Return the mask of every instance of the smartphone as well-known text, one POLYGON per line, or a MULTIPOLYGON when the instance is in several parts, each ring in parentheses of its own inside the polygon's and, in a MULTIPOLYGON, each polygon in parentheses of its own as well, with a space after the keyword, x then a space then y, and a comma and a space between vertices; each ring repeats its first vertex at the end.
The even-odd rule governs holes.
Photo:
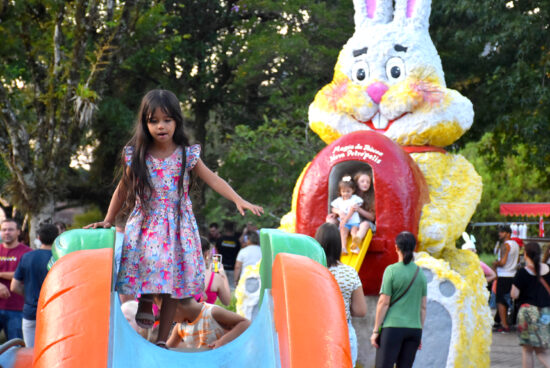
POLYGON ((215 254, 213 255, 212 256, 212 263, 211 265, 212 271, 216 273, 219 272, 220 267, 222 262, 222 255, 220 254, 215 254))

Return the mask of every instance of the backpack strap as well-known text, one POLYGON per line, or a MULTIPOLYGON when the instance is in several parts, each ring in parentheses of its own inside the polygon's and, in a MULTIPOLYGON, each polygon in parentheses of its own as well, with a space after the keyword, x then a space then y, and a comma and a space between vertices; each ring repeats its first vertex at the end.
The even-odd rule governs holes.
POLYGON ((389 307, 391 307, 393 305, 403 297, 408 291, 414 282, 418 274, 420 267, 417 266, 416 272, 415 273, 412 279, 409 284, 405 290, 400 296, 390 303, 389 307))

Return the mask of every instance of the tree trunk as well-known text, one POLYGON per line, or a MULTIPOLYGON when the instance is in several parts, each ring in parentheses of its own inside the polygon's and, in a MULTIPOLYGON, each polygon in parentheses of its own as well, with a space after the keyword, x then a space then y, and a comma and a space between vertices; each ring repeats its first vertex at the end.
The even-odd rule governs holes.
POLYGON ((37 247, 36 246, 34 241, 37 237, 37 233, 39 228, 41 224, 46 223, 51 223, 53 219, 55 210, 53 195, 48 196, 50 197, 44 199, 43 206, 39 209, 37 213, 32 214, 30 221, 29 236, 30 242, 29 247, 30 245, 33 249, 37 247))

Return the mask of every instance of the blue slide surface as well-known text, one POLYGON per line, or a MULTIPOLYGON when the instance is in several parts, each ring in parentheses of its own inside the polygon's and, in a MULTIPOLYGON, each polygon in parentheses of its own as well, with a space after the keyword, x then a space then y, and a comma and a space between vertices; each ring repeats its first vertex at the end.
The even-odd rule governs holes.
POLYGON ((281 367, 278 343, 273 320, 273 304, 270 292, 266 292, 265 297, 258 314, 247 330, 234 340, 218 349, 198 352, 182 352, 166 350, 158 347, 144 339, 135 332, 126 320, 121 310, 118 294, 112 292, 111 325, 111 351, 109 351, 109 366, 113 368, 142 367, 154 368, 183 367, 219 368, 224 367, 262 367, 277 368, 281 367))

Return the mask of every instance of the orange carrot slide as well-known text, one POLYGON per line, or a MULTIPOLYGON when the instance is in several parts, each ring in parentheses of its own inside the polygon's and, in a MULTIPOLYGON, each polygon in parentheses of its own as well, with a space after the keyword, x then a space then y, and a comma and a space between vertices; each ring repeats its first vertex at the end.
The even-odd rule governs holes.
POLYGON ((279 337, 279 346, 282 368, 336 367, 343 368, 352 366, 349 339, 346 321, 344 302, 337 283, 326 267, 304 256, 285 253, 278 253, 273 264, 272 287, 275 326, 279 337))
POLYGON ((33 368, 83 368, 107 368, 109 341, 110 296, 112 277, 112 269, 113 249, 105 249, 83 250, 68 254, 58 261, 50 271, 45 279, 38 303, 37 316, 37 324, 33 360, 33 368))

